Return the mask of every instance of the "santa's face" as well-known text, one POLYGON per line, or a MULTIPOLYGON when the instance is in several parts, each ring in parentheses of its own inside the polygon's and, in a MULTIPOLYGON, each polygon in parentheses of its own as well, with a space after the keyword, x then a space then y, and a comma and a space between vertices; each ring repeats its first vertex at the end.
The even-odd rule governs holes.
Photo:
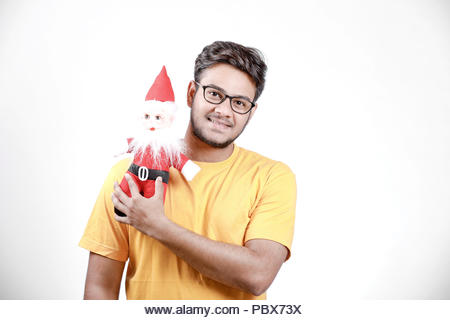
MULTIPOLYGON (((188 92, 188 103, 191 107, 191 120, 189 129, 196 138, 209 145, 216 148, 225 148, 233 142, 242 132, 255 111, 256 107, 246 114, 239 114, 234 112, 231 108, 229 99, 225 99, 221 104, 213 104, 206 101, 203 95, 203 89, 200 85, 195 92, 195 84, 191 82, 188 92)), ((246 97, 252 102, 256 91, 256 88, 250 76, 236 68, 227 64, 219 63, 203 71, 201 75, 200 84, 216 87, 228 95, 246 97)))
POLYGON ((173 117, 172 113, 164 111, 161 107, 161 110, 155 110, 154 108, 150 110, 144 110, 141 120, 144 130, 155 131, 161 129, 170 127, 173 121, 173 117))

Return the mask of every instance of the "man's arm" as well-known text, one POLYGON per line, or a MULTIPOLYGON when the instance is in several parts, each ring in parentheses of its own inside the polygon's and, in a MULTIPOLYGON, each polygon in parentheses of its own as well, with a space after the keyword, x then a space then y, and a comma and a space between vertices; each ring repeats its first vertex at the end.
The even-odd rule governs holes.
POLYGON ((287 249, 281 244, 270 240, 260 239, 255 239, 247 241, 244 246, 230 244, 212 240, 192 232, 170 221, 164 214, 163 199, 163 187, 160 177, 156 180, 155 195, 151 198, 142 197, 132 179, 126 174, 125 176, 129 184, 132 197, 130 198, 115 184, 115 190, 112 196, 114 206, 126 214, 126 217, 115 216, 117 221, 131 225, 140 231, 158 240, 198 271, 208 277, 222 283, 245 291, 257 296, 263 294, 270 285, 278 272, 287 255, 287 249))
POLYGON ((161 225, 158 232, 155 233, 153 237, 161 242, 173 252, 202 274, 221 283, 243 290, 257 296, 263 294, 268 288, 273 281, 287 255, 287 249, 282 245, 274 241, 262 239, 255 239, 247 241, 244 246, 235 245, 212 240, 192 232, 166 219, 166 226, 161 225))
POLYGON ((99 300, 103 299, 110 300, 118 299, 122 275, 125 264, 125 262, 120 262, 92 252, 90 252, 88 267, 85 285, 84 300, 90 300, 92 299, 99 300))

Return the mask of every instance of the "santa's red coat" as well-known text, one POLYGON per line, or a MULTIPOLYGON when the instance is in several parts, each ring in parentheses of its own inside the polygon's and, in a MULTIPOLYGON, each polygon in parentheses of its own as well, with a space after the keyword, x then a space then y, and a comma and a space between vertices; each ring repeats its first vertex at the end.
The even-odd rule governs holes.
MULTIPOLYGON (((155 191, 155 181, 158 176, 163 177, 164 193, 164 199, 165 197, 169 174, 169 168, 173 167, 181 172, 184 166, 189 160, 184 154, 180 153, 180 157, 172 163, 166 153, 162 149, 159 153, 158 157, 154 157, 153 150, 148 146, 143 153, 141 151, 135 153, 133 162, 128 171, 128 172, 135 182, 138 187, 140 192, 143 196, 148 198, 154 195, 155 191), (159 159, 155 162, 154 158, 159 159), (162 175, 158 175, 159 172, 162 175)), ((128 184, 124 178, 120 185, 123 191, 130 197, 131 195, 128 184)))

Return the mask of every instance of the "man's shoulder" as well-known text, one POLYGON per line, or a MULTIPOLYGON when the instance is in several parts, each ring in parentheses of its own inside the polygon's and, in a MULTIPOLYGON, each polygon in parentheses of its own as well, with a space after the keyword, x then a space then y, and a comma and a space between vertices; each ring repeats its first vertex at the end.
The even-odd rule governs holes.
POLYGON ((128 157, 124 157, 126 158, 120 158, 115 161, 110 170, 109 175, 109 176, 114 178, 115 179, 122 178, 125 173, 128 169, 132 161, 132 158, 128 157))
POLYGON ((272 159, 257 152, 238 146, 239 153, 239 157, 243 160, 248 161, 263 163, 272 164, 278 161, 272 159))
POLYGON ((239 161, 248 165, 268 172, 279 171, 284 171, 282 172, 293 174, 289 166, 281 161, 275 160, 261 154, 257 152, 253 151, 241 147, 237 147, 239 148, 239 161))

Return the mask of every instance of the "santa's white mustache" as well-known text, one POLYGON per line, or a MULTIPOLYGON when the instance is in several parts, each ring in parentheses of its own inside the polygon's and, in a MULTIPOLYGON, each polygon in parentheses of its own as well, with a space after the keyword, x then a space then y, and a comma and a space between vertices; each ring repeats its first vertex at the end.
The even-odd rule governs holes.
POLYGON ((207 119, 216 121, 230 127, 233 127, 234 124, 228 119, 224 117, 220 117, 222 116, 215 114, 217 113, 211 113, 206 116, 207 118, 207 119))

